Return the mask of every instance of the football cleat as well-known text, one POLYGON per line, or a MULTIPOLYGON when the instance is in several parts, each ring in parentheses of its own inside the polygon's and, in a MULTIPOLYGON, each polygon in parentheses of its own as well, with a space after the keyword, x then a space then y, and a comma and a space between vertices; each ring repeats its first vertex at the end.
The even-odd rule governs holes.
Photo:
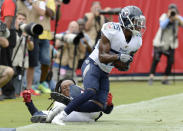
POLYGON ((34 123, 45 123, 46 121, 47 115, 42 112, 43 111, 37 111, 39 112, 35 112, 33 116, 31 118, 31 122, 34 123))
POLYGON ((51 123, 54 124, 64 126, 66 124, 61 120, 57 119, 53 119, 51 123))
POLYGON ((64 112, 66 111, 63 111, 61 112, 57 115, 56 116, 52 121, 51 123, 54 124, 61 125, 65 125, 63 121, 67 116, 68 115, 64 112))

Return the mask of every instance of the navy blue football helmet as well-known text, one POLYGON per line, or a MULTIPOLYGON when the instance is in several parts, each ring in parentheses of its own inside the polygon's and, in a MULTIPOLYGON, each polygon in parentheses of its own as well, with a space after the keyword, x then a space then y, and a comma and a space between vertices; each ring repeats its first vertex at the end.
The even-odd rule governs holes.
POLYGON ((146 27, 145 25, 146 19, 145 21, 145 17, 142 12, 138 7, 134 6, 127 6, 123 8, 122 8, 119 14, 119 22, 123 28, 128 29, 131 31, 132 31, 133 34, 139 34, 143 35, 144 32, 146 27))

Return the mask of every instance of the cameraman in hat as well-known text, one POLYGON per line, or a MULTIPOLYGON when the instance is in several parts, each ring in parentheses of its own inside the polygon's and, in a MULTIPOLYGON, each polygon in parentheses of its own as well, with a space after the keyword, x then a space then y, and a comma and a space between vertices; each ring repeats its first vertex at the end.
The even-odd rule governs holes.
POLYGON ((174 62, 174 58, 175 50, 178 46, 178 28, 179 26, 183 26, 183 17, 179 15, 179 12, 177 6, 174 4, 170 4, 168 7, 168 11, 167 13, 163 13, 160 17, 160 26, 153 41, 154 51, 153 61, 152 64, 150 72, 149 85, 152 85, 153 81, 153 79, 157 65, 159 62, 162 55, 165 55, 167 58, 167 65, 164 73, 164 77, 162 81, 162 84, 168 85, 169 84, 168 77, 171 73, 171 69, 174 62))

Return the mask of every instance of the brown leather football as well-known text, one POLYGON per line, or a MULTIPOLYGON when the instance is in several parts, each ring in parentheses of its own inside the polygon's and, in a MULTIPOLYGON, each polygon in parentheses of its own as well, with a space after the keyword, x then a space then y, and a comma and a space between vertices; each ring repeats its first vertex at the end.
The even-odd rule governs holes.
POLYGON ((117 67, 117 69, 122 71, 127 68, 127 64, 118 60, 116 61, 114 61, 113 64, 116 69, 117 67))

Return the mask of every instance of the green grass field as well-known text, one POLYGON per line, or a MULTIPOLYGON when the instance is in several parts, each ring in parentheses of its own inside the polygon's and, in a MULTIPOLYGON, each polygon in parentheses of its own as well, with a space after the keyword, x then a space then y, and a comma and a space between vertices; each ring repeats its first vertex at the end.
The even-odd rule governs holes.
MULTIPOLYGON (((161 83, 159 82, 155 82, 152 87, 148 85, 147 82, 137 82, 131 81, 125 82, 121 81, 123 82, 111 82, 110 87, 110 89, 113 95, 113 102, 115 106, 117 106, 114 111, 115 112, 110 115, 105 115, 99 122, 93 123, 88 124, 88 123, 69 123, 69 125, 64 127, 69 131, 72 129, 79 128, 86 131, 91 130, 93 130, 92 125, 93 125, 98 128, 96 131, 98 130, 107 129, 108 127, 107 125, 111 126, 112 125, 116 127, 113 127, 120 130, 121 126, 126 127, 130 129, 129 124, 124 124, 129 122, 127 119, 133 117, 126 114, 126 116, 121 112, 123 114, 118 114, 121 109, 118 110, 119 105, 126 106, 124 105, 134 105, 131 103, 136 103, 138 102, 145 101, 164 96, 169 96, 183 93, 183 82, 179 81, 176 81, 176 83, 171 85, 161 85, 161 83), (126 119, 127 121, 121 120, 121 117, 126 119), (106 125, 101 129, 102 124, 106 125), (84 124, 87 124, 86 128, 84 124), (124 122, 122 125, 121 122, 124 122)), ((7 100, 0 102, 0 128, 14 128, 23 126, 31 124, 30 119, 30 115, 26 107, 22 101, 23 100, 22 98, 18 98, 14 100, 7 100)), ((51 102, 49 99, 48 101, 49 95, 40 95, 42 96, 32 97, 32 98, 35 104, 39 109, 40 110, 44 110, 48 107, 51 102)), ((136 119, 134 116, 134 121, 131 122, 133 126, 137 125, 138 127, 138 116, 136 119)), ((50 130, 59 128, 55 125, 49 125, 52 127, 50 130)), ((143 124, 148 125, 149 119, 144 117, 144 119, 148 120, 143 124)), ((153 122, 151 125, 147 127, 147 131, 153 126, 153 122)), ((157 121, 161 121, 161 119, 157 119, 157 121)), ((161 108, 167 107, 166 106, 166 105, 162 107, 161 108)), ((134 115, 135 109, 132 114, 134 115)), ((139 115, 143 116, 143 113, 139 115)), ((171 129, 174 130, 173 126, 171 129)), ((183 115, 181 113, 182 117, 183 119, 183 115)), ((183 121, 182 124, 183 126, 183 121)), ((132 107, 133 110, 133 106, 132 107)))

